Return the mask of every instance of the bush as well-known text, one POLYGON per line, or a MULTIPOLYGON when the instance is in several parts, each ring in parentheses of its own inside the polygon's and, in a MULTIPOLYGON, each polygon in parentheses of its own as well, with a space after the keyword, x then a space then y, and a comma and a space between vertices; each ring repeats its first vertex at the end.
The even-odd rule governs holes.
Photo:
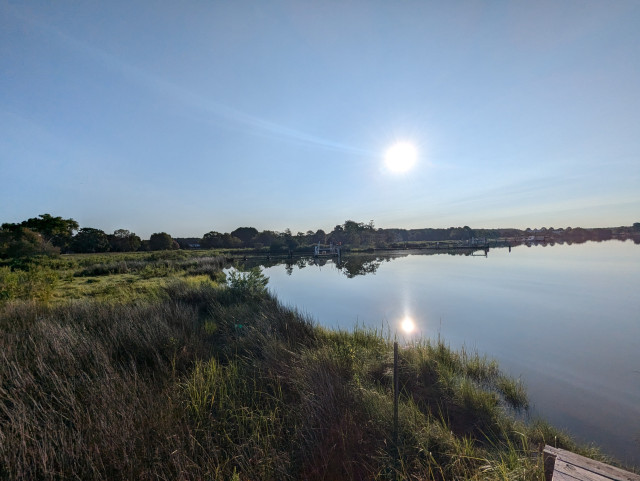
POLYGON ((0 301, 5 300, 17 298, 20 286, 19 277, 18 273, 14 272, 13 273, 9 267, 0 267, 0 301))
POLYGON ((234 292, 245 296, 256 297, 263 295, 267 292, 268 277, 264 276, 264 275, 259 267, 255 267, 246 272, 242 272, 235 270, 231 271, 228 275, 228 287, 234 292))
POLYGON ((44 301, 50 300, 58 280, 58 273, 47 267, 40 267, 32 265, 28 271, 17 270, 13 271, 8 267, 4 267, 0 268, 0 301, 14 299, 30 299, 44 301))

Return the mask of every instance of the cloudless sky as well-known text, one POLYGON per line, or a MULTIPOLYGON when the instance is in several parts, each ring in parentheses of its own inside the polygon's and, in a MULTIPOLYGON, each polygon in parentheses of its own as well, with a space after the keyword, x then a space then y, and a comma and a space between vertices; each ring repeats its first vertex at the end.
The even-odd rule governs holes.
POLYGON ((330 230, 348 218, 382 227, 598 227, 628 225, 640 221, 640 1, 625 1, 271 1, 0 1, 0 222, 17 222, 46 212, 110 232, 123 227, 145 237, 163 230, 174 236, 200 236, 211 230, 227 232, 243 225, 282 231, 330 230), (384 167, 384 152, 398 139, 414 143, 420 154, 416 166, 405 174, 395 174, 384 167))

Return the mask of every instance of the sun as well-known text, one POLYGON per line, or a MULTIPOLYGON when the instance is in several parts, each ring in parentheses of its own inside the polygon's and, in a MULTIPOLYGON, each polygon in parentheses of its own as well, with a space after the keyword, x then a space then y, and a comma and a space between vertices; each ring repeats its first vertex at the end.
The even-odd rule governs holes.
POLYGON ((418 155, 417 150, 414 145, 408 142, 397 142, 386 151, 384 159, 385 164, 390 171, 396 173, 403 173, 409 171, 416 163, 418 155))
POLYGON ((408 334, 412 333, 415 329, 415 324, 413 320, 409 317, 405 317, 402 321, 401 323, 401 327, 404 332, 408 334))

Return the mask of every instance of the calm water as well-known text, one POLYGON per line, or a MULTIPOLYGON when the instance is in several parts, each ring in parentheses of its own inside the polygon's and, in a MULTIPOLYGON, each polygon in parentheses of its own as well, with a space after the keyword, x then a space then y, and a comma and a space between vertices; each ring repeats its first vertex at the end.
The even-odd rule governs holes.
POLYGON ((321 267, 308 260, 290 266, 280 265, 264 269, 270 279, 270 287, 282 302, 310 315, 322 325, 347 329, 360 325, 400 331, 400 321, 407 316, 413 319, 421 336, 432 338, 440 336, 454 348, 466 346, 498 360, 503 370, 525 382, 536 414, 540 414, 556 426, 566 429, 582 441, 593 442, 620 459, 640 465, 640 259, 640 246, 627 242, 612 241, 569 246, 565 245, 492 249, 486 257, 417 254, 375 261, 375 257, 345 257, 346 266, 340 269, 331 260, 321 267))

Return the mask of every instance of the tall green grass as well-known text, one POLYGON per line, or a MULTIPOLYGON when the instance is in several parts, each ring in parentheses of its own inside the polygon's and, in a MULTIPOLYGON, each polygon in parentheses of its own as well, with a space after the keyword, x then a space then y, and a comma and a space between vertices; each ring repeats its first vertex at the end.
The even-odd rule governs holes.
POLYGON ((566 435, 541 422, 524 423, 515 413, 528 405, 522 385, 504 376, 495 363, 468 351, 452 351, 445 343, 426 341, 400 349, 400 399, 398 445, 393 446, 392 342, 378 332, 360 328, 351 332, 320 329, 309 319, 281 305, 264 290, 264 278, 258 273, 233 276, 228 285, 168 279, 159 296, 118 302, 94 300, 69 301, 53 305, 29 300, 8 300, 0 308, 0 479, 369 480, 373 479, 452 480, 543 480, 539 451, 545 443, 581 451, 566 435), (392 462, 397 451, 400 463, 392 462))
POLYGON ((162 296, 162 291, 174 278, 191 279, 207 276, 212 283, 219 284, 226 282, 225 275, 222 270, 227 264, 226 259, 214 252, 204 251, 193 252, 161 251, 162 252, 144 253, 71 255, 55 258, 39 257, 17 262, 4 261, 5 265, 0 267, 0 304, 13 299, 26 299, 44 302, 64 302, 70 299, 79 299, 90 298, 115 302, 132 301, 143 299, 151 300, 162 296))

